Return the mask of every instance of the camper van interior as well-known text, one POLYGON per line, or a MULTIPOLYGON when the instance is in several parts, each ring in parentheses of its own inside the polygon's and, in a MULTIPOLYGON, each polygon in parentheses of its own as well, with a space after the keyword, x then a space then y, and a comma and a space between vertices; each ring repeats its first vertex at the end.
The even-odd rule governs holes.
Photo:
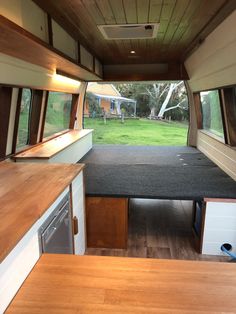
MULTIPOLYGON (((236 57, 236 0, 0 0, 0 313, 236 313, 236 57), (134 121, 138 120, 138 103, 136 97, 130 97, 115 88, 116 84, 152 83, 177 85, 182 82, 188 102, 188 125, 186 145, 175 145, 175 133, 171 134, 174 145, 144 145, 100 144, 95 141, 96 127, 86 127, 85 119, 94 122, 95 110, 91 111, 86 99, 88 91, 94 95, 102 113, 100 119, 104 125, 115 114, 126 124, 121 102, 126 102, 134 121)), ((162 113, 157 116, 149 123, 169 123, 162 113)), ((135 129, 137 142, 141 132, 135 129)), ((158 138, 158 132, 149 135, 158 138)))

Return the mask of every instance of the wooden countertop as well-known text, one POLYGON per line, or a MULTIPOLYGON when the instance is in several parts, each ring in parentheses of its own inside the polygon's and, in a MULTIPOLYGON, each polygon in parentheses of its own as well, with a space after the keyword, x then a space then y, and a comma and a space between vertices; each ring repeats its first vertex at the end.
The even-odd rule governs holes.
POLYGON ((79 313, 83 314, 88 313, 126 313, 177 313, 181 314, 200 313, 236 313, 236 264, 230 263, 167 260, 130 258, 60 255, 48 255, 42 256, 5 313, 79 313))
POLYGON ((80 172, 84 166, 83 164, 38 164, 5 162, 1 162, 0 165, 0 263, 7 255, 31 227, 42 215, 80 172))
POLYGON ((72 130, 62 135, 41 144, 35 146, 21 153, 16 154, 13 158, 14 160, 27 159, 49 159, 51 158, 63 150, 77 141, 80 140, 87 135, 94 131, 91 129, 85 129, 81 130, 72 130))

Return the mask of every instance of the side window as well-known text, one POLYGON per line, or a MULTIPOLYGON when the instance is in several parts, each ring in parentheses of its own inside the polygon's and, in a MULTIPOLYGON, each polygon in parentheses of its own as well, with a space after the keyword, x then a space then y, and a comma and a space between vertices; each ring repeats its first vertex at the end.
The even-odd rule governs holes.
POLYGON ((70 94, 59 92, 49 92, 45 122, 44 131, 44 133, 43 138, 48 137, 61 131, 69 129, 70 118, 72 103, 72 95, 70 94))
POLYGON ((224 140, 224 134, 221 111, 219 94, 218 90, 214 90, 210 91, 200 92, 201 105, 202 109, 202 128, 207 131, 219 137, 224 140))
POLYGON ((22 92, 22 96, 21 100, 20 111, 19 121, 18 128, 16 144, 16 150, 19 150, 27 145, 29 140, 29 124, 31 108, 32 98, 32 91, 29 89, 24 88, 22 92))

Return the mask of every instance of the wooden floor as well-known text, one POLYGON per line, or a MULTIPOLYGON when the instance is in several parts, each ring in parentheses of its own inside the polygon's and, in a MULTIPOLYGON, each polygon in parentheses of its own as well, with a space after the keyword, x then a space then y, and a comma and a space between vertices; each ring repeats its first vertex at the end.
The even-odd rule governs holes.
POLYGON ((129 217, 129 225, 128 248, 127 250, 113 249, 97 249, 89 248, 86 252, 87 255, 117 256, 140 257, 170 259, 199 260, 218 261, 229 261, 228 257, 211 256, 198 254, 194 247, 194 241, 191 229, 192 213, 192 201, 155 200, 133 199, 130 200, 129 217))

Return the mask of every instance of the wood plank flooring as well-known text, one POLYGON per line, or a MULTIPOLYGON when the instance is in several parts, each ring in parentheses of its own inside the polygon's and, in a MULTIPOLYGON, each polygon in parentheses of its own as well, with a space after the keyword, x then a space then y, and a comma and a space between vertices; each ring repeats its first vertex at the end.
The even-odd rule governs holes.
POLYGON ((114 256, 142 257, 151 258, 173 259, 194 260, 221 261, 228 261, 229 257, 202 255, 197 252, 194 246, 194 241, 191 228, 192 216, 192 201, 159 200, 131 199, 129 209, 129 220, 128 243, 128 247, 126 250, 120 249, 95 249, 91 248, 87 249, 86 254, 89 255, 114 256))

